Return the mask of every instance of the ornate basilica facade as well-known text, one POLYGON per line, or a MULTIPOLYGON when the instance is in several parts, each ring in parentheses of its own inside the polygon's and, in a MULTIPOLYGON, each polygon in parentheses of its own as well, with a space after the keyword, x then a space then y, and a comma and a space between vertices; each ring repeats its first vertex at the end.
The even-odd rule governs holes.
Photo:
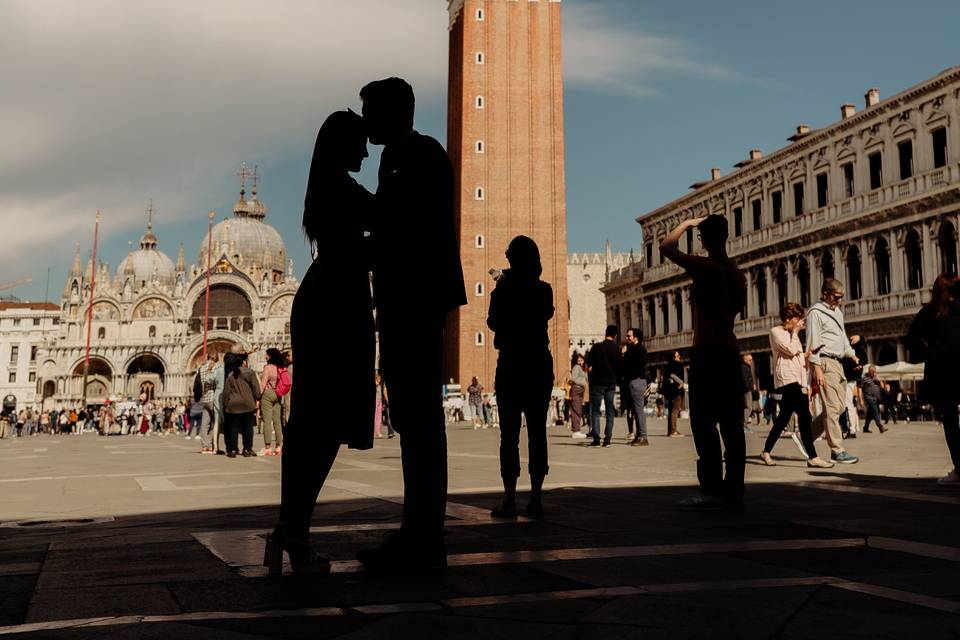
MULTIPOLYGON (((769 384, 770 366, 767 330, 778 321, 778 310, 789 300, 807 306, 818 299, 823 277, 836 277, 845 283, 847 295, 844 305, 848 333, 865 336, 870 363, 884 364, 911 359, 904 340, 910 321, 927 297, 934 278, 943 271, 957 271, 960 213, 960 67, 953 67, 882 102, 876 89, 866 92, 864 109, 858 113, 851 103, 841 106, 841 120, 817 131, 801 124, 787 146, 765 157, 756 148, 726 177, 714 168, 710 180, 692 185, 693 192, 637 219, 643 232, 644 252, 641 262, 613 273, 604 290, 609 321, 643 328, 653 363, 665 361, 675 349, 685 356, 692 342, 690 283, 683 271, 660 255, 659 242, 681 220, 713 213, 726 216, 729 224, 729 252, 748 278, 748 300, 735 326, 743 353, 753 353, 760 384, 769 384)), ((689 231, 680 248, 695 252, 702 251, 689 231)))
MULTIPOLYGON (((195 263, 187 266, 182 243, 176 263, 163 253, 152 230, 152 212, 137 250, 131 250, 113 273, 106 264, 82 266, 79 247, 63 290, 59 321, 41 346, 37 384, 45 406, 76 406, 82 399, 88 310, 91 288, 94 292, 90 337, 91 353, 86 393, 88 403, 96 405, 110 399, 134 399, 143 394, 160 402, 191 396, 193 376, 203 357, 208 237, 202 239, 195 263)), ((298 284, 279 232, 264 222, 267 208, 258 198, 255 181, 249 200, 242 186, 232 217, 216 223, 211 231, 208 351, 225 352, 236 344, 252 353, 252 367, 264 358, 262 351, 269 347, 289 348, 289 315, 298 284)))

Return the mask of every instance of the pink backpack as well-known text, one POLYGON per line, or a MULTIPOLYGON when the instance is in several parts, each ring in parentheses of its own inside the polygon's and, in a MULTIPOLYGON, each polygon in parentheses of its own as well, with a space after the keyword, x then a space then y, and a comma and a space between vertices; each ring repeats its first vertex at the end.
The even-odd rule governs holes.
POLYGON ((282 397, 289 392, 292 386, 292 381, 289 373, 287 369, 278 367, 277 370, 277 378, 275 387, 275 391, 278 397, 282 397))

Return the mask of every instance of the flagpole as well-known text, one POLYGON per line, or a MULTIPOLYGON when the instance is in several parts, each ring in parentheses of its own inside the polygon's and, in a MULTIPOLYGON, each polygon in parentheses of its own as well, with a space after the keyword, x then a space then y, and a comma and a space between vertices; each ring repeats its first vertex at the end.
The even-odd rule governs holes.
POLYGON ((212 239, 212 228, 215 215, 215 211, 211 210, 208 214, 208 235, 207 258, 206 280, 205 291, 204 316, 203 345, 203 361, 206 362, 207 352, 207 340, 209 321, 209 303, 210 289, 211 267, 212 239))
POLYGON ((90 347, 95 290, 96 274, 96 260, 99 225, 101 214, 99 209, 96 214, 96 219, 91 264, 90 298, 87 313, 87 329, 85 353, 84 370, 82 395, 83 401, 81 406, 85 412, 87 408, 87 387, 89 371, 90 355, 90 347))

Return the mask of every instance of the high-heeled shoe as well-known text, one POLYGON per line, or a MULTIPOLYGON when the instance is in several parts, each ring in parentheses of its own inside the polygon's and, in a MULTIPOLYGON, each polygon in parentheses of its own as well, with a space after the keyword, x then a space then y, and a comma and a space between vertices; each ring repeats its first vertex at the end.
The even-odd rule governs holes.
POLYGON ((270 576, 278 577, 283 575, 283 553, 287 553, 293 573, 300 575, 312 575, 329 573, 331 569, 330 561, 323 557, 310 547, 309 542, 292 539, 278 529, 267 535, 264 553, 263 565, 267 567, 270 576))

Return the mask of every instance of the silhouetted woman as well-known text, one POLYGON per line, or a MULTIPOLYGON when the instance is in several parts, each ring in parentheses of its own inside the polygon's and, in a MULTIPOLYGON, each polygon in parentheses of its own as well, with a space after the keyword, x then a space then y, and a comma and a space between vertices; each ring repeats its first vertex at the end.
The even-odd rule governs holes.
POLYGON ((933 284, 930 301, 922 307, 914 319, 908 332, 907 341, 912 354, 919 357, 925 363, 923 383, 921 393, 924 400, 932 405, 943 426, 946 441, 954 468, 938 480, 938 484, 945 486, 960 486, 960 414, 957 409, 960 402, 960 386, 957 382, 957 364, 960 360, 960 281, 955 274, 945 273, 938 276, 933 284))
POLYGON ((530 237, 516 236, 505 252, 511 267, 504 271, 491 295, 487 324, 495 332, 494 345, 499 352, 495 382, 500 419, 500 465, 505 494, 502 504, 491 511, 494 517, 516 518, 516 486, 520 471, 519 441, 522 413, 526 418, 531 493, 526 512, 531 517, 542 517, 542 485, 548 469, 546 429, 547 413, 553 386, 553 360, 549 349, 548 322, 554 313, 552 286, 539 279, 542 269, 538 247, 530 237))
POLYGON ((342 443, 356 449, 372 448, 375 398, 374 367, 374 329, 368 264, 364 236, 372 211, 373 197, 348 174, 359 171, 366 152, 366 135, 361 117, 349 110, 331 113, 318 132, 308 181, 303 218, 303 229, 316 254, 324 258, 313 262, 300 284, 291 311, 291 342, 299 364, 291 392, 291 415, 286 426, 281 482, 281 504, 279 522, 267 541, 264 562, 274 576, 282 571, 283 552, 287 551, 294 573, 328 573, 330 563, 311 549, 309 542, 309 527, 316 500, 342 443), (335 389, 339 398, 331 411, 320 404, 335 389), (335 368, 325 365, 329 361, 338 363, 335 368), (318 421, 319 414, 329 419, 318 421))

